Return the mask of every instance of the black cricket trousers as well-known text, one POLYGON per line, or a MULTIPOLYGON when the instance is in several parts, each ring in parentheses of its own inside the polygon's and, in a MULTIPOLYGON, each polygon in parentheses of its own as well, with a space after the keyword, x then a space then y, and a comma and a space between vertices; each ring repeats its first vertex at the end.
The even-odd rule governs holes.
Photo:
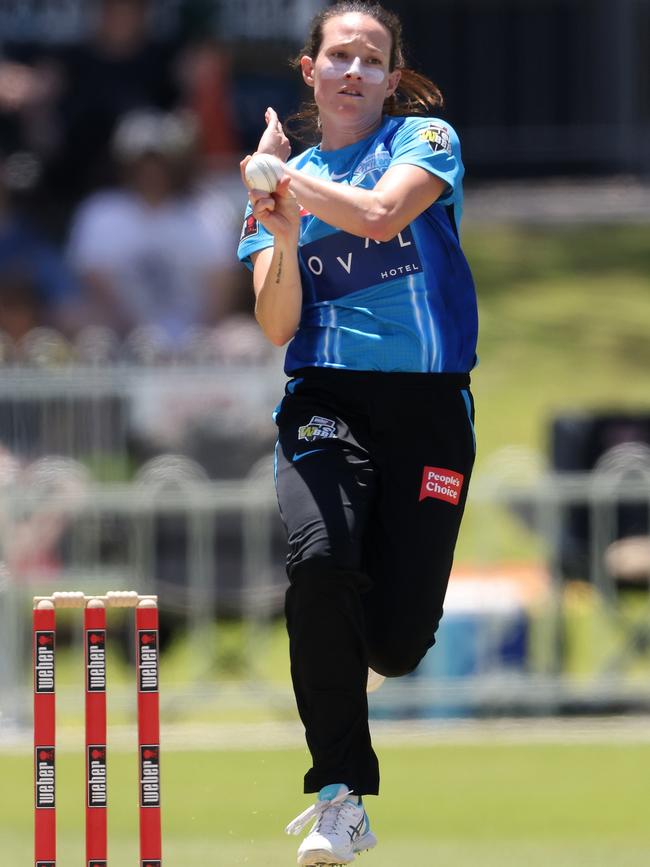
POLYGON ((366 687, 368 666, 388 677, 412 672, 433 643, 440 618, 474 458, 473 404, 467 374, 389 373, 308 368, 300 371, 289 382, 275 418, 279 429, 276 459, 276 484, 281 515, 287 531, 289 548, 287 566, 290 583, 285 602, 293 686, 313 765, 305 777, 304 792, 314 792, 331 783, 344 783, 358 795, 379 793, 379 771, 369 732, 366 687))

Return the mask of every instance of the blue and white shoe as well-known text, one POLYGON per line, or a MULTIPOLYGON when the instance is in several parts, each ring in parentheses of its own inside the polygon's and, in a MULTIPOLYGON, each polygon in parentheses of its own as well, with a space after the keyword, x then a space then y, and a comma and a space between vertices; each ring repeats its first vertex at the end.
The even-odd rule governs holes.
POLYGON ((320 790, 317 801, 289 824, 285 831, 290 834, 298 834, 313 819, 315 820, 312 828, 299 847, 297 861, 298 865, 316 867, 322 865, 346 865, 353 861, 357 853, 374 847, 377 841, 370 829, 370 824, 363 804, 350 797, 353 793, 345 785, 331 784, 320 790))

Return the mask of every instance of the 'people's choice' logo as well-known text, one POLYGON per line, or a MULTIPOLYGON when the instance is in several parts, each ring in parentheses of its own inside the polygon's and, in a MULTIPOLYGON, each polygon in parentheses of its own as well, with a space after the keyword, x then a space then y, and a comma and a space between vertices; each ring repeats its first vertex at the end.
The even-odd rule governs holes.
POLYGON ((459 502, 464 480, 464 475, 454 471, 437 467, 431 467, 425 466, 420 491, 419 501, 429 498, 443 500, 456 506, 459 502))

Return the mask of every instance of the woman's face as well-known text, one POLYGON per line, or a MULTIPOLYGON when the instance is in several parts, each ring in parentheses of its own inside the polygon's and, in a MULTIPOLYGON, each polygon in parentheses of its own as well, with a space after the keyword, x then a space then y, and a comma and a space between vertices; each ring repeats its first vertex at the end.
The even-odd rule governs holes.
POLYGON ((360 131, 376 126, 381 116, 385 99, 395 91, 400 77, 399 70, 389 72, 389 66, 392 38, 390 32, 371 16, 357 13, 348 13, 327 20, 324 24, 322 44, 315 60, 305 55, 300 61, 305 82, 314 89, 314 96, 323 125, 330 122, 346 128, 358 127, 360 131))

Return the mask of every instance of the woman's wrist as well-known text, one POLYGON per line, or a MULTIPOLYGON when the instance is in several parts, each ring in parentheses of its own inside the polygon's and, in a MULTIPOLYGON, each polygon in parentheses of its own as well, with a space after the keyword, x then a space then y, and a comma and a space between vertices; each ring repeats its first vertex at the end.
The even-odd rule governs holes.
POLYGON ((274 244, 275 250, 282 250, 285 254, 290 255, 297 256, 300 236, 300 226, 298 225, 295 229, 291 228, 278 232, 274 233, 274 244))

